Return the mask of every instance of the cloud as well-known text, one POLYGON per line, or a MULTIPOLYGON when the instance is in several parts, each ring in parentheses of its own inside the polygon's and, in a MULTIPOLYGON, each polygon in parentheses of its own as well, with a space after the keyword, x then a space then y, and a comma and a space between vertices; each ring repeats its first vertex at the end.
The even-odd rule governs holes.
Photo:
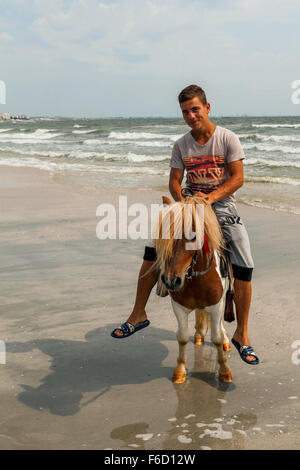
POLYGON ((10 42, 13 41, 14 37, 9 34, 5 32, 0 32, 0 41, 6 42, 10 42))
POLYGON ((55 50, 59 58, 65 56, 79 62, 94 64, 106 68, 120 67, 124 73, 128 72, 127 64, 136 63, 139 70, 147 68, 147 64, 154 68, 158 71, 159 67, 165 68, 165 61, 168 61, 170 67, 178 68, 178 59, 184 59, 184 67, 188 62, 190 67, 198 68, 193 57, 207 55, 207 46, 209 41, 211 49, 217 49, 221 58, 225 53, 232 55, 238 54, 239 48, 233 35, 222 27, 227 21, 223 14, 205 6, 199 9, 200 1, 185 2, 181 1, 146 1, 128 0, 115 2, 107 4, 92 0, 85 2, 81 0, 72 1, 67 10, 62 11, 62 1, 56 1, 50 6, 45 6, 43 2, 35 1, 36 5, 40 5, 39 13, 43 14, 32 23, 31 30, 38 40, 55 50))
POLYGON ((74 87, 84 88, 87 101, 91 101, 101 88, 106 95, 118 93, 118 106, 142 115, 148 109, 166 106, 166 94, 174 96, 180 88, 193 82, 202 84, 219 103, 219 112, 254 109, 258 100, 267 107, 281 96, 278 90, 289 88, 291 82, 298 78, 296 59, 298 55, 300 2, 293 0, 250 0, 136 0, 19 0, 2 0, 4 6, 0 20, 0 27, 4 34, 1 46, 6 71, 15 76, 18 68, 27 76, 28 84, 35 90, 43 83, 45 88, 57 86, 67 102, 71 81, 78 82, 74 87), (12 39, 18 43, 18 48, 12 47, 12 39), (126 94, 131 97, 137 95, 136 99, 126 99, 126 94), (148 94, 139 99, 146 89, 148 94))

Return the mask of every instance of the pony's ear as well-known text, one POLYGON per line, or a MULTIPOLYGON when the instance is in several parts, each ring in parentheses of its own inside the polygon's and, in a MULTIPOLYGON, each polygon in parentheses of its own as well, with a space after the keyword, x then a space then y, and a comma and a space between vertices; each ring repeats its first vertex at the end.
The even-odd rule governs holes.
POLYGON ((166 196, 162 196, 162 200, 164 205, 171 205, 172 203, 170 199, 166 196))

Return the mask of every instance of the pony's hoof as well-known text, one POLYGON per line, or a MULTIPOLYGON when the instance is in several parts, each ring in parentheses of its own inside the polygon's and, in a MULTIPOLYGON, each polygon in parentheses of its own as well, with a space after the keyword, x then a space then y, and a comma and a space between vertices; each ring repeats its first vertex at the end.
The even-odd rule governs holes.
POLYGON ((222 382, 232 382, 232 375, 230 369, 229 372, 225 374, 219 374, 219 377, 222 382))
POLYGON ((184 383, 186 380, 186 374, 175 375, 174 373, 172 380, 173 383, 178 384, 184 383))
POLYGON ((197 345, 202 345, 204 342, 204 338, 200 336, 195 336, 194 340, 194 344, 197 345))
POLYGON ((231 347, 229 341, 228 343, 224 343, 223 346, 223 350, 227 352, 231 351, 231 347))

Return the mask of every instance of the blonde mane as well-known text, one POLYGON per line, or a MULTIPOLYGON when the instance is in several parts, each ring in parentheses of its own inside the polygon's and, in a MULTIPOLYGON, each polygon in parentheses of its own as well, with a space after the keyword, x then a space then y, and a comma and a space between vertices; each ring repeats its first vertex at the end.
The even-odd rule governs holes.
POLYGON ((195 233, 198 240, 203 236, 196 209, 197 205, 200 204, 204 206, 204 233, 206 237, 209 248, 212 252, 215 251, 221 255, 224 249, 222 234, 218 220, 212 208, 203 198, 194 196, 188 197, 183 201, 177 202, 164 207, 159 216, 158 224, 155 228, 155 236, 153 237, 157 254, 157 263, 160 268, 165 267, 166 263, 170 260, 176 244, 181 243, 184 238, 184 223, 191 227, 195 233), (190 205, 189 210, 184 210, 187 205, 190 205))

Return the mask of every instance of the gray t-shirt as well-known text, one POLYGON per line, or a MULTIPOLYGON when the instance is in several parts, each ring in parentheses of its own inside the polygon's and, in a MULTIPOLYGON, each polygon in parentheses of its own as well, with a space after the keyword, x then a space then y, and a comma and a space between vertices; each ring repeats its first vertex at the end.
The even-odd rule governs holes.
MULTIPOLYGON (((246 158, 238 137, 231 131, 217 125, 215 131, 205 145, 200 145, 194 138, 190 131, 175 142, 170 163, 170 167, 174 168, 185 169, 187 173, 186 185, 194 193, 200 191, 207 194, 216 189, 226 181, 230 176, 228 170, 228 163, 246 158)), ((235 193, 223 199, 222 202, 229 203, 235 203, 235 193)))

